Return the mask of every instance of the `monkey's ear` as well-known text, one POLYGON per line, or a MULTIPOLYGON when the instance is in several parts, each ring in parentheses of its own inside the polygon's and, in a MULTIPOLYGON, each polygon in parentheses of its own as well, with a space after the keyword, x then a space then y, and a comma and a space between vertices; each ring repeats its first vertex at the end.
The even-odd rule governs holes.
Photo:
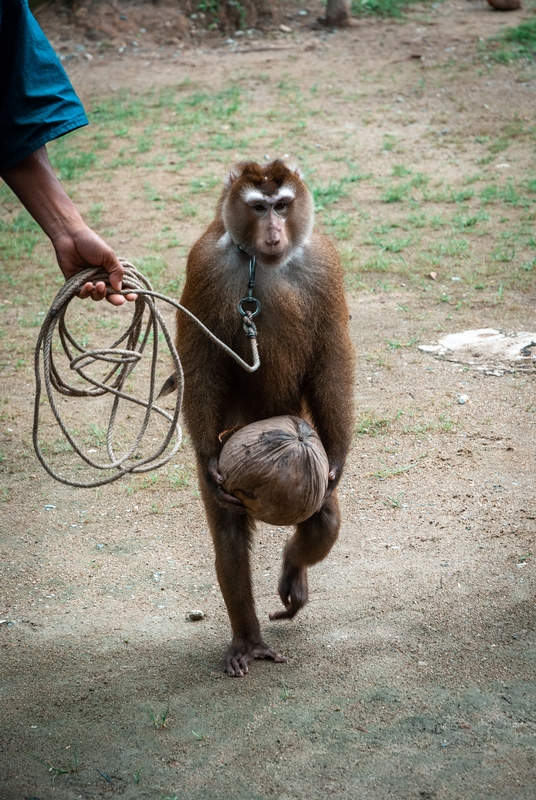
POLYGON ((236 164, 230 171, 226 179, 225 184, 225 188, 228 190, 231 186, 240 176, 242 172, 240 164, 236 164))
POLYGON ((304 179, 304 175, 300 166, 295 162, 290 162, 287 164, 287 168, 293 173, 301 180, 303 181, 304 179))

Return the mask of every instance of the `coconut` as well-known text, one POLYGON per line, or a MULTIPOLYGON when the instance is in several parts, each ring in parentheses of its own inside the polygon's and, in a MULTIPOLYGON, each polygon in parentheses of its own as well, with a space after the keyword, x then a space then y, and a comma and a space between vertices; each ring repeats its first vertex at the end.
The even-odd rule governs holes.
POLYGON ((329 462, 320 438, 307 422, 295 416, 281 416, 258 421, 240 429, 229 438, 222 449, 219 460, 219 471, 224 479, 222 486, 226 492, 240 499, 254 518, 275 525, 293 525, 303 521, 320 509, 328 484, 329 462))

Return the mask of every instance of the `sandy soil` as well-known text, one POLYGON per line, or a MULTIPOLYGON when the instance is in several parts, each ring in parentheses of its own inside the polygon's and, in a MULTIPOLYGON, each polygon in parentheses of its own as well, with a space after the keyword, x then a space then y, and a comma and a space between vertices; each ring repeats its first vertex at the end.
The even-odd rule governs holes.
MULTIPOLYGON (((286 664, 256 662, 245 680, 223 678, 218 660, 229 639, 228 621, 214 574, 212 548, 196 487, 188 441, 174 464, 151 477, 93 490, 70 489, 43 473, 31 449, 32 370, 3 368, 1 551, 3 580, 0 592, 0 796, 2 800, 100 798, 116 795, 135 800, 223 798, 395 798, 528 800, 536 795, 536 710, 534 672, 534 479, 536 415, 534 374, 510 372, 490 375, 419 352, 414 342, 433 342, 443 332, 490 326, 511 331, 536 330, 533 290, 509 291, 501 303, 476 298, 456 309, 421 290, 395 281, 387 291, 357 291, 349 298, 358 364, 356 379, 356 440, 340 488, 344 519, 339 542, 327 560, 310 571, 311 602, 292 623, 268 622, 267 613, 278 606, 276 590, 280 553, 289 531, 259 524, 253 555, 255 590, 266 640, 289 658, 286 664), (204 621, 188 621, 189 610, 203 610, 204 621)), ((308 84, 312 70, 363 93, 358 110, 334 90, 315 134, 332 151, 351 135, 365 169, 381 173, 396 163, 396 154, 378 151, 377 140, 385 131, 407 139, 412 166, 452 176, 474 169, 474 131, 499 129, 511 115, 533 120, 535 80, 498 66, 489 80, 474 69, 458 72, 445 93, 430 80, 418 96, 413 90, 420 76, 455 58, 464 63, 474 56, 478 40, 523 17, 493 13, 483 2, 448 2, 431 11, 416 11, 404 23, 360 21, 354 29, 334 34, 303 25, 292 37, 260 36, 246 46, 204 47, 148 44, 146 52, 110 50, 89 60, 74 48, 83 40, 79 28, 68 27, 67 52, 81 55, 64 62, 84 101, 126 86, 140 92, 189 77, 202 87, 222 86, 238 70, 308 84), (466 134, 439 150, 433 143, 446 113, 449 128, 466 134)), ((134 230, 146 235, 156 223, 140 198, 124 205, 128 177, 106 188, 110 216, 118 219, 109 241, 128 256, 134 230)), ((29 354, 36 330, 19 327, 20 310, 4 303, 2 347, 17 338, 29 354)), ((532 141, 515 142, 507 156, 514 172, 533 167, 532 141)), ((87 179, 78 188, 81 207, 88 208, 104 189, 87 179)), ((186 246, 194 240, 206 219, 181 222, 186 246)), ((265 82, 250 97, 256 107, 271 100, 265 82)), ((172 178, 157 169, 151 180, 164 188, 172 178)), ((58 20, 44 16, 52 39, 59 35, 58 20)), ((437 278, 447 292, 451 275, 437 278)), ((106 320, 118 312, 98 308, 106 320)), ((372 204, 365 186, 360 202, 372 204)))

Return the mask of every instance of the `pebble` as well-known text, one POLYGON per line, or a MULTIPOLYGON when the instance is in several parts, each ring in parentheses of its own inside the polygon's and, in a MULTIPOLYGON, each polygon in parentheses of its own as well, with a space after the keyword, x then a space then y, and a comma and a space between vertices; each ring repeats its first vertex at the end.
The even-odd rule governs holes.
POLYGON ((468 397, 466 394, 462 394, 457 396, 457 402, 462 405, 467 403, 469 398, 468 397))
POLYGON ((199 621, 204 619, 205 615, 203 611, 199 609, 194 609, 196 610, 192 610, 187 613, 186 618, 189 621, 199 621))

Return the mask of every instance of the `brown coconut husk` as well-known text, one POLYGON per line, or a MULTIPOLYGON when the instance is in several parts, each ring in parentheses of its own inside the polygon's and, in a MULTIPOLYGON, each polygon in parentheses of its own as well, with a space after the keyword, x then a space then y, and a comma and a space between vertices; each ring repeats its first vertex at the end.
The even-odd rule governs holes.
POLYGON ((254 518, 275 525, 293 525, 303 521, 320 509, 327 488, 329 469, 328 459, 319 436, 304 419, 293 416, 279 416, 253 423, 232 434, 223 447, 219 460, 219 472, 224 477, 223 487, 225 491, 239 498, 254 518))

